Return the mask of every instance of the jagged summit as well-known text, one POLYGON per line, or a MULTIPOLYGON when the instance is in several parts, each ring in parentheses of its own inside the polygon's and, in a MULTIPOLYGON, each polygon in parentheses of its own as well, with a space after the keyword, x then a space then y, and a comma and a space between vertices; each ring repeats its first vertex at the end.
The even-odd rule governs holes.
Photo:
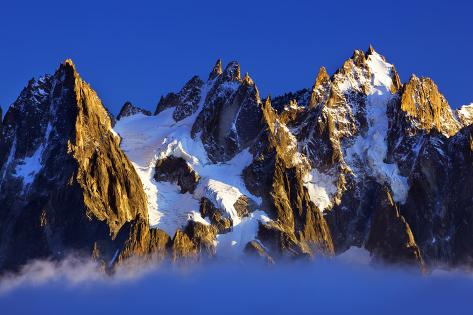
POLYGON ((126 101, 122 107, 117 117, 117 121, 125 117, 132 116, 137 114, 140 113, 147 116, 151 116, 153 114, 149 111, 135 106, 129 101, 126 101))
POLYGON ((248 72, 246 72, 242 81, 246 84, 250 85, 254 85, 254 83, 252 79, 249 75, 248 72))
POLYGON ((240 73, 240 64, 236 61, 232 61, 227 64, 227 65, 222 73, 221 77, 223 81, 239 81, 241 80, 240 73))
POLYGON ((312 88, 310 99, 307 105, 309 107, 314 107, 314 106, 323 102, 323 98, 322 100, 323 95, 327 95, 327 93, 326 88, 327 90, 329 83, 330 85, 330 77, 327 72, 324 66, 320 67, 320 68, 316 78, 316 80, 312 88))
POLYGON ((221 74, 222 74, 222 63, 221 59, 218 59, 214 67, 209 75, 208 80, 212 80, 214 79, 221 74))
POLYGON ((62 65, 66 66, 71 67, 75 70, 76 69, 74 64, 72 60, 72 59, 69 58, 65 60, 62 64, 62 65))
POLYGON ((366 55, 370 55, 376 52, 375 51, 375 50, 373 46, 371 45, 373 44, 370 44, 366 53, 366 55))
POLYGON ((446 136, 453 136, 460 128, 460 123, 456 120, 450 107, 446 99, 439 91, 437 86, 432 79, 423 77, 419 78, 413 74, 403 88, 401 99, 401 108, 412 121, 413 126, 429 132, 434 128, 446 136))

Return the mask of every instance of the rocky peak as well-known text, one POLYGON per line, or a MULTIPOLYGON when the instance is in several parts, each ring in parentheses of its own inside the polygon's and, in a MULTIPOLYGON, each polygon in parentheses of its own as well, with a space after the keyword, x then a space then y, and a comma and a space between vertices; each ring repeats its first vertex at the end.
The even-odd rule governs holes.
MULTIPOLYGON (((366 60, 369 55, 365 55, 365 53, 361 50, 357 50, 359 49, 355 50, 351 58, 355 66, 360 67, 367 67, 366 60)), ((373 52, 374 54, 374 49, 373 52)))
POLYGON ((209 81, 214 79, 220 75, 221 73, 222 75, 222 63, 221 59, 218 59, 214 67, 210 73, 208 79, 209 81))
POLYGON ((238 62, 236 61, 232 61, 227 64, 227 65, 222 73, 221 78, 222 81, 226 82, 239 81, 241 80, 240 73, 240 66, 238 62))
POLYGON ((248 72, 246 72, 242 81, 244 85, 245 84, 250 85, 254 85, 254 83, 250 76, 249 76, 248 72))
POLYGON ((473 103, 469 104, 471 105, 465 105, 455 111, 455 116, 462 126, 468 126, 472 124, 473 124, 473 103))
POLYGON ((209 82, 208 91, 204 101, 203 107, 192 127, 192 136, 195 137, 199 132, 209 157, 213 161, 226 161, 245 148, 252 142, 259 131, 261 115, 261 102, 258 90, 255 84, 247 73, 242 81, 240 77, 240 65, 236 62, 232 60, 227 66, 223 72, 215 81, 209 82))
POLYGON ((0 149, 2 157, 0 189, 0 201, 2 208, 0 215, 0 270, 16 268, 30 259, 45 257, 59 259, 70 251, 78 251, 106 261, 106 265, 112 264, 125 243, 138 245, 127 253, 131 255, 147 253, 150 240, 148 231, 135 239, 130 239, 138 227, 148 226, 145 195, 140 180, 133 167, 119 146, 119 139, 112 130, 109 116, 98 97, 91 87, 81 79, 72 61, 66 59, 54 74, 29 83, 18 99, 10 108, 7 114, 8 127, 3 130, 3 137, 0 149), (21 248, 20 254, 11 254, 21 248))
POLYGON ((311 96, 307 107, 314 107, 318 104, 325 102, 329 94, 330 84, 330 78, 326 71, 325 67, 322 66, 319 70, 316 80, 313 86, 311 96))
POLYGON ((372 54, 376 52, 375 51, 374 47, 370 44, 366 53, 367 56, 372 54))
POLYGON ((411 121, 414 128, 428 132, 434 129, 440 132, 446 136, 451 136, 457 132, 460 126, 454 117, 451 109, 447 101, 439 91, 437 86, 432 79, 423 77, 422 78, 412 75, 408 82, 405 84, 401 93, 401 110, 406 113, 407 117, 411 121))
POLYGON ((173 117, 175 121, 179 121, 193 114, 197 111, 199 103, 201 99, 202 88, 204 83, 198 76, 194 76, 187 82, 185 84, 181 90, 177 93, 172 92, 161 98, 159 102, 155 111, 155 115, 156 115, 165 110, 171 108, 175 108, 173 112, 173 117))
POLYGON ((122 107, 117 117, 117 121, 125 117, 133 116, 134 115, 139 114, 139 113, 147 116, 151 116, 152 115, 150 111, 134 106, 131 102, 127 101, 126 101, 122 107))

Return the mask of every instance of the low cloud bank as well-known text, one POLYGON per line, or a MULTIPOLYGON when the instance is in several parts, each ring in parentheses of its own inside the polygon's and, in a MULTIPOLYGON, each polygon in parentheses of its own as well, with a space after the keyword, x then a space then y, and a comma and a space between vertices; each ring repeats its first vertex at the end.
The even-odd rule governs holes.
POLYGON ((234 263, 210 262, 184 267, 167 265, 153 266, 123 267, 112 276, 106 276, 94 262, 71 258, 59 263, 47 261, 37 261, 26 266, 20 274, 7 276, 0 280, 0 309, 2 314, 126 314, 142 312, 158 314, 325 314, 330 313, 371 314, 471 314, 473 310, 473 278, 470 274, 459 272, 435 272, 428 276, 405 270, 395 270, 387 268, 374 268, 366 264, 363 253, 351 252, 350 254, 334 260, 318 260, 314 262, 296 262, 269 266, 258 263, 234 263))

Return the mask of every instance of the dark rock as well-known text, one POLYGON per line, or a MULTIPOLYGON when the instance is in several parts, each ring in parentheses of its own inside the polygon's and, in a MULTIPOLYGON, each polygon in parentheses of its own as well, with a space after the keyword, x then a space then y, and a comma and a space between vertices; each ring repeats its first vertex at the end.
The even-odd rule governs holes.
POLYGON ((211 223, 217 230, 219 234, 227 233, 231 230, 232 226, 232 220, 223 216, 221 210, 217 209, 213 203, 208 198, 203 197, 200 201, 200 213, 203 218, 209 218, 211 223))
POLYGON ((154 176, 157 181, 165 181, 175 183, 181 187, 181 193, 193 193, 196 187, 199 180, 199 176, 188 164, 183 158, 171 156, 167 157, 156 162, 155 172, 155 176, 154 176))
POLYGON ((117 117, 117 121, 125 117, 127 117, 135 115, 139 113, 147 116, 151 116, 152 115, 150 111, 134 106, 131 102, 127 101, 122 107, 117 117))
POLYGON ((192 136, 194 137, 201 132, 201 139, 208 154, 210 159, 214 162, 225 161, 229 160, 242 150, 250 146, 254 141, 261 128, 260 122, 262 113, 260 103, 259 93, 253 81, 246 75, 244 79, 240 79, 240 68, 239 64, 235 62, 230 62, 221 75, 216 78, 212 88, 206 97, 202 111, 199 114, 192 128, 192 136))
POLYGON ((420 252, 408 223, 402 216, 393 200, 390 192, 386 187, 378 186, 377 190, 374 195, 375 199, 371 201, 373 204, 373 211, 371 221, 371 226, 365 246, 372 254, 375 258, 384 262, 414 266, 417 265, 421 270, 424 269, 424 263, 420 252))
POLYGON ((221 59, 218 59, 214 67, 209 75, 208 80, 213 80, 219 76, 221 73, 222 75, 222 63, 221 59))
POLYGON ((198 76, 194 76, 194 77, 190 79, 178 93, 170 93, 160 99, 156 109, 155 114, 156 115, 166 109, 171 108, 175 108, 173 112, 173 117, 175 121, 179 121, 193 114, 197 111, 199 103, 201 99, 201 90, 204 83, 198 76))

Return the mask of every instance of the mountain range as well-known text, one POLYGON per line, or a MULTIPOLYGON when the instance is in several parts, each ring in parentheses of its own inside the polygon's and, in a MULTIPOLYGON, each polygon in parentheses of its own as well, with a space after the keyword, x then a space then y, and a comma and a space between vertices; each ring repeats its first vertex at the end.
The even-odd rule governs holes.
POLYGON ((271 98, 260 96, 257 86, 248 73, 241 75, 239 63, 233 61, 224 66, 219 59, 207 78, 193 77, 179 90, 161 97, 153 114, 126 101, 116 119, 103 105, 95 91, 80 76, 71 60, 63 62, 54 74, 30 80, 17 99, 7 110, 0 125, 0 272, 15 271, 33 259, 60 260, 72 254, 92 258, 109 270, 136 257, 152 261, 240 260, 249 256, 270 263, 286 260, 335 256, 357 248, 367 250, 373 262, 410 266, 423 271, 439 267, 473 266, 473 104, 453 110, 431 79, 413 75, 403 84, 394 66, 370 46, 366 52, 357 49, 332 76, 322 66, 312 87, 271 98))

